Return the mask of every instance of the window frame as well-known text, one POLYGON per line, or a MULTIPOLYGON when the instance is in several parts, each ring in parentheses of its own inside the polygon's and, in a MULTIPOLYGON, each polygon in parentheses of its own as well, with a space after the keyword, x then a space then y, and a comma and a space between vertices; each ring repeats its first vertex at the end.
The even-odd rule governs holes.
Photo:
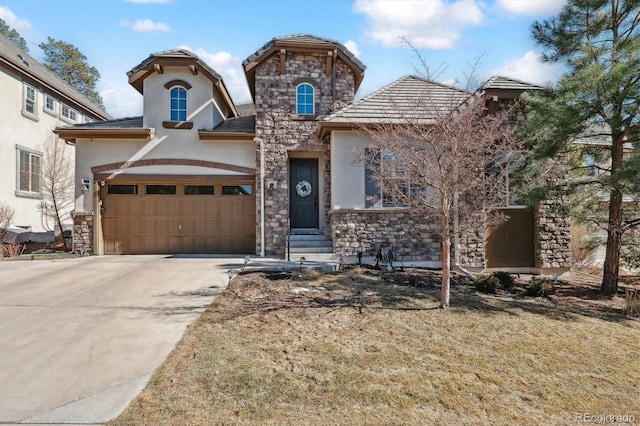
POLYGON ((45 93, 44 96, 43 109, 45 112, 50 114, 54 116, 57 116, 57 101, 54 97, 50 95, 45 93), (51 101, 53 107, 49 108, 48 105, 48 101, 51 101))
POLYGON ((402 161, 392 152, 370 148, 365 148, 365 154, 366 158, 371 156, 377 167, 381 168, 380 177, 374 180, 375 172, 372 168, 372 164, 365 163, 365 170, 364 174, 365 182, 365 209, 386 209, 409 208, 411 203, 403 203, 399 201, 397 196, 391 195, 385 195, 385 181, 404 182, 406 193, 411 201, 412 187, 410 175, 408 171, 402 167, 402 161), (390 176, 385 176, 384 168, 393 167, 390 176), (375 196, 375 201, 371 200, 375 196), (373 151, 376 151, 374 155, 373 151))
POLYGON ((78 118, 79 114, 78 111, 77 111, 68 105, 64 103, 61 103, 61 107, 60 116, 65 120, 69 122, 76 123, 78 122, 78 118), (65 107, 68 111, 68 115, 65 115, 65 107), (71 118, 71 116, 72 115, 75 117, 71 118))
POLYGON ((311 83, 307 82, 300 82, 296 87, 295 94, 296 92, 296 114, 300 116, 315 116, 315 95, 316 89, 311 83), (304 88, 310 88, 311 93, 303 93, 299 92, 304 88), (311 98, 310 104, 307 98, 310 94, 311 98), (301 102, 301 95, 304 99, 304 102, 301 102), (308 112, 308 107, 311 107, 311 112, 308 112))
POLYGON ((43 153, 29 148, 17 145, 16 148, 16 159, 17 163, 16 172, 16 195, 19 196, 33 198, 42 198, 42 163, 43 153), (23 183, 26 176, 26 186, 23 188, 23 183), (28 170, 22 170, 25 163, 28 170), (23 155, 26 156, 27 162, 23 161, 23 155), (37 167, 37 170, 32 170, 37 167))
POLYGON ((33 86, 25 82, 24 84, 23 93, 22 112, 23 116, 34 119, 38 120, 38 98, 37 89, 33 86), (29 95, 31 93, 34 95, 32 100, 29 95))
POLYGON ((188 117, 187 115, 188 99, 187 89, 181 85, 177 85, 172 87, 169 91, 169 113, 170 121, 175 122, 186 122, 188 117), (179 104, 175 109, 174 107, 174 100, 180 104, 182 101, 184 101, 184 105, 183 109, 179 104), (179 97, 181 96, 174 97, 174 92, 181 94, 184 94, 184 98, 179 97), (176 114, 174 117, 174 113, 176 114))

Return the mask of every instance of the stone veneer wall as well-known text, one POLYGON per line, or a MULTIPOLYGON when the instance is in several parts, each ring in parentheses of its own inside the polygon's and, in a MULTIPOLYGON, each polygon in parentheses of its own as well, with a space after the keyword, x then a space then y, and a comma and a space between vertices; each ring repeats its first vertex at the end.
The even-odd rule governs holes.
POLYGON ((535 231, 534 234, 535 242, 534 251, 536 267, 545 268, 570 268, 572 263, 571 250, 571 228, 569 212, 569 200, 562 196, 560 199, 544 201, 538 207, 534 214, 535 231))
POLYGON ((94 253, 93 244, 94 220, 94 212, 73 212, 72 215, 74 223, 73 238, 73 245, 72 252, 83 255, 91 255, 94 253))
MULTIPOLYGON (((486 234, 485 229, 471 231, 462 233, 459 239, 460 260, 460 266, 471 268, 484 268, 486 260, 485 252, 486 234)), ((452 253, 452 259, 454 259, 454 253, 452 253)), ((454 246, 452 250, 456 250, 454 246)))
POLYGON ((334 254, 341 256, 356 256, 358 252, 362 252, 364 256, 375 256, 380 247, 389 248, 393 246, 395 255, 399 260, 408 261, 441 261, 441 241, 437 226, 433 223, 425 223, 424 219, 413 215, 406 211, 380 210, 334 210, 330 212, 334 254))
MULTIPOLYGON (((311 79, 315 84, 316 115, 327 115, 353 102, 355 81, 353 72, 341 61, 336 61, 334 74, 326 75, 327 52, 309 53, 286 52, 286 74, 280 75, 280 54, 273 55, 257 66, 255 80, 256 137, 264 140, 265 172, 265 181, 276 180, 279 187, 275 190, 265 190, 265 253, 269 255, 284 255, 288 228, 289 190, 289 174, 288 165, 289 151, 312 152, 320 152, 319 165, 325 164, 325 175, 320 177, 324 183, 324 196, 323 205, 327 212, 330 206, 330 181, 329 148, 317 139, 317 117, 300 117, 295 114, 296 102, 296 80, 300 78, 311 79)), ((257 197, 256 233, 258 253, 261 249, 260 244, 260 197, 257 197)), ((260 191, 260 170, 256 175, 256 189, 260 191)), ((328 219, 325 219, 325 232, 329 232, 328 219)), ((259 165, 260 153, 258 148, 257 155, 259 165)))

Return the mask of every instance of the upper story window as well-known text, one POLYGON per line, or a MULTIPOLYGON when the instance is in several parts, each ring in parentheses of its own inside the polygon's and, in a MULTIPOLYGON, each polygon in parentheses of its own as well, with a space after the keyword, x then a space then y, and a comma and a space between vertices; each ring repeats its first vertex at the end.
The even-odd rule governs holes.
POLYGON ((45 99, 44 104, 44 110, 47 112, 55 114, 56 112, 56 103, 55 99, 51 96, 45 94, 44 99, 45 99))
POLYGON ((307 83, 302 83, 297 86, 296 91, 296 113, 299 115, 314 115, 315 111, 314 105, 315 103, 314 88, 311 84, 307 83))
POLYGON ((78 118, 78 115, 76 111, 68 106, 64 104, 62 104, 61 111, 61 115, 65 118, 71 121, 76 122, 78 118))
POLYGON ((185 88, 179 87, 173 87, 170 92, 170 121, 186 121, 187 117, 186 110, 187 112, 187 92, 185 88))
POLYGON ((25 83, 24 89, 23 113, 30 116, 37 117, 37 96, 35 88, 26 84, 25 83))
POLYGON ((41 164, 41 157, 39 153, 26 149, 18 148, 18 186, 17 190, 25 195, 29 196, 31 194, 39 194, 41 190, 40 186, 41 164))

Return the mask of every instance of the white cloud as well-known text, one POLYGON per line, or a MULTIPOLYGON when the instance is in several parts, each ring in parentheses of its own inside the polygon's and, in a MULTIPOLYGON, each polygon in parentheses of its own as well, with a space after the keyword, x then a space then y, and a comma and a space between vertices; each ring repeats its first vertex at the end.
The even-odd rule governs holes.
POLYGON ((138 20, 136 22, 132 22, 127 20, 122 20, 121 23, 122 26, 130 28, 137 32, 146 32, 150 33, 161 32, 171 32, 172 28, 166 24, 162 22, 154 22, 148 19, 138 20))
POLYGON ((344 43, 344 45, 355 57, 359 58, 361 53, 358 47, 356 42, 352 40, 348 40, 348 41, 344 43))
POLYGON ((143 97, 136 90, 131 87, 127 87, 126 89, 118 88, 112 88, 100 91, 106 111, 114 118, 119 118, 141 116, 143 112, 143 97))
POLYGON ((26 31, 30 30, 31 26, 30 21, 18 19, 16 15, 9 9, 5 7, 0 6, 0 19, 2 19, 11 27, 19 31, 26 31))
POLYGON ((443 49, 452 48, 461 38, 461 33, 465 28, 482 24, 486 19, 475 0, 459 0, 452 2, 441 0, 420 1, 404 0, 392 1, 370 0, 356 0, 353 5, 353 10, 357 13, 362 13, 368 17, 369 27, 364 34, 373 41, 381 43, 384 47, 403 46, 402 38, 406 38, 414 48, 443 49))
POLYGON ((550 83, 554 83, 560 78, 563 73, 564 69, 562 65, 557 63, 545 63, 540 61, 540 55, 533 51, 527 51, 522 57, 505 62, 504 65, 494 70, 491 75, 500 75, 517 79, 527 82, 542 85, 550 83))
POLYGON ((251 101, 251 97, 242 66, 242 60, 225 51, 221 51, 213 53, 209 52, 202 48, 195 50, 186 45, 182 45, 177 48, 189 50, 193 52, 203 61, 223 77, 224 83, 230 93, 234 103, 242 103, 251 101))
POLYGON ((535 16, 555 15, 559 13, 566 2, 566 0, 497 0, 498 5, 505 10, 518 15, 535 16))

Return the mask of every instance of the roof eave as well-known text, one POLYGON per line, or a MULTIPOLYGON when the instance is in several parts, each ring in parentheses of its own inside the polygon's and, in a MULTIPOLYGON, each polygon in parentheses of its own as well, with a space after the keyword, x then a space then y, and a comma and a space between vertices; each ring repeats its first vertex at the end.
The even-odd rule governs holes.
POLYGON ((119 139, 142 140, 149 140, 155 136, 155 129, 149 128, 121 129, 91 128, 92 129, 68 128, 56 128, 53 132, 60 138, 72 144, 75 144, 77 139, 119 139))

